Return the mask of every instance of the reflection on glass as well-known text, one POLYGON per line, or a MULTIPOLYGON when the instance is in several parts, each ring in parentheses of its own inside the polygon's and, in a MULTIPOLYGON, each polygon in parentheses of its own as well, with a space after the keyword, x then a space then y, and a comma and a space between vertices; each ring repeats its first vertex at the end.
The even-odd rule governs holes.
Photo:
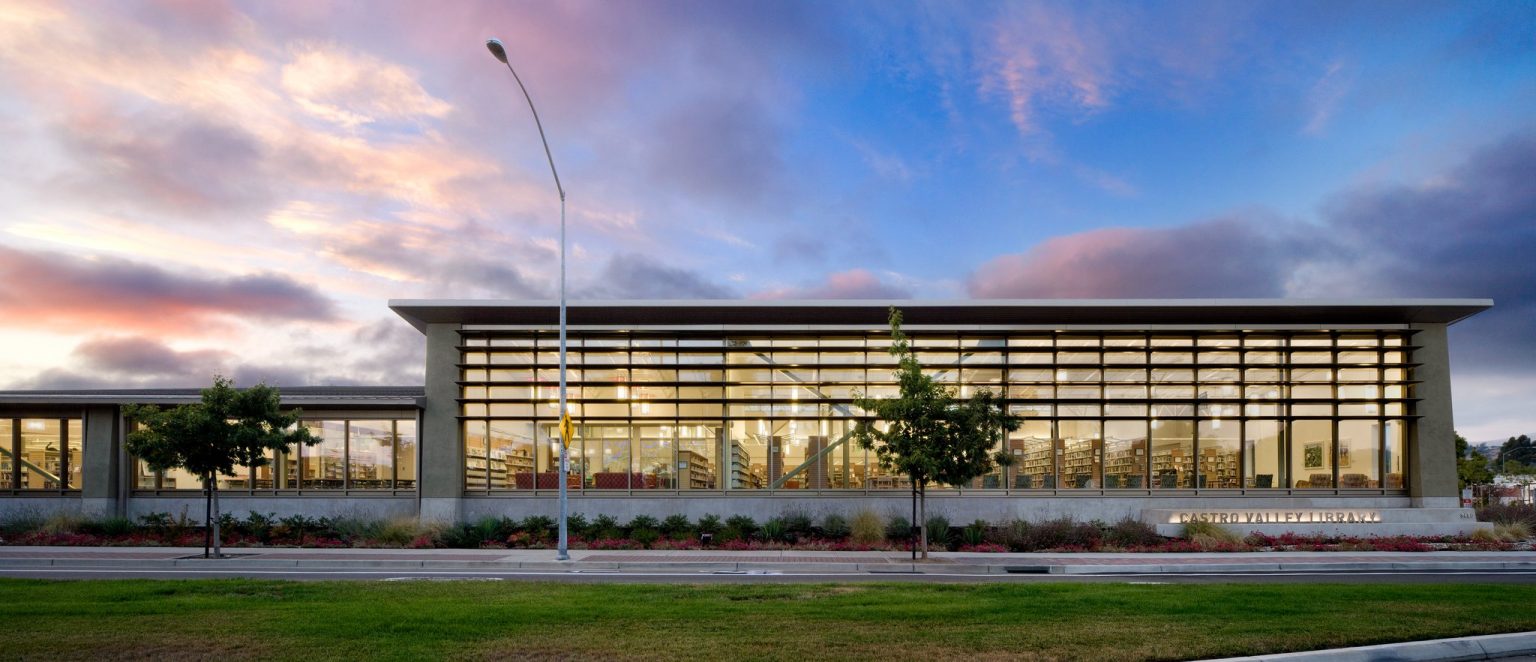
POLYGON ((1058 440, 1057 455, 1060 465, 1061 486, 1067 488, 1097 488, 1100 484, 1099 480, 1101 436, 1100 421, 1062 421, 1058 423, 1058 440))
POLYGON ((1279 420, 1259 420, 1255 419, 1245 422, 1245 442, 1246 455, 1244 475, 1245 486, 1251 488, 1279 488, 1287 486, 1285 454, 1282 436, 1283 426, 1279 420))
POLYGON ((1150 423, 1152 442, 1151 470, 1153 487, 1160 489, 1194 487, 1194 422, 1187 420, 1163 420, 1155 419, 1150 423))
POLYGON ((1138 420, 1113 420, 1105 422, 1104 439, 1104 488, 1144 488, 1147 468, 1147 422, 1138 420))
POLYGON ((21 446, 18 459, 21 469, 21 489, 63 489, 63 457, 61 453, 63 428, 58 419, 20 419, 21 446))
POLYGON ((307 421, 303 424, 310 429, 311 434, 319 438, 320 442, 312 446, 300 447, 301 458, 301 489, 339 489, 344 486, 345 430, 345 421, 326 420, 324 421, 307 421))
POLYGON ((1380 423, 1374 420, 1343 420, 1338 425, 1338 473, 1339 487, 1346 489, 1365 489, 1381 487, 1380 469, 1382 429, 1380 423))
POLYGON ((1052 422, 1047 420, 1027 420, 1014 432, 1009 435, 1009 452, 1015 456, 1014 470, 1015 480, 1013 487, 1020 489, 1047 489, 1056 487, 1056 467, 1053 449, 1052 422))
POLYGON ((1197 486, 1205 488, 1227 489, 1240 487, 1240 445, 1238 420, 1202 419, 1198 424, 1199 454, 1197 486))
POLYGON ((417 425, 415 420, 395 420, 398 444, 395 453, 396 477, 395 488, 400 489, 410 489, 415 487, 417 460, 416 452, 417 444, 417 425))
POLYGON ((394 458, 395 441, 392 421, 352 421, 349 426, 350 434, 348 453, 348 471, 349 487, 353 489, 385 489, 393 487, 394 458))

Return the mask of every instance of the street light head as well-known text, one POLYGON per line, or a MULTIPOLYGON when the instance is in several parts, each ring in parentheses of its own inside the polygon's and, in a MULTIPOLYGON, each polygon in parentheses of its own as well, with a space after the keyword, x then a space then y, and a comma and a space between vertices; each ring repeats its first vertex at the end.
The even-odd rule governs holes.
POLYGON ((499 40, 493 38, 486 41, 487 47, 496 59, 504 64, 509 63, 504 46, 499 40))

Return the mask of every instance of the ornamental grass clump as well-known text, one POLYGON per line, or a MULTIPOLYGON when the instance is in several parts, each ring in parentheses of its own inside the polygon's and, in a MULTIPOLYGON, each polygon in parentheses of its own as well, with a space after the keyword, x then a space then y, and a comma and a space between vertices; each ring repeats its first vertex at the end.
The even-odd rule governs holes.
POLYGON ((1517 521, 1515 522, 1503 523, 1495 524, 1494 531, 1497 537, 1501 540, 1507 542, 1520 542, 1532 538, 1532 527, 1527 523, 1523 521, 1517 521))
POLYGON ((878 544, 885 539, 885 525, 882 517, 875 511, 868 509, 864 509, 857 512, 849 523, 850 537, 855 544, 870 546, 878 544))
POLYGON ((1217 523, 1197 521, 1192 521, 1183 526, 1183 537, 1204 551, 1233 551, 1246 548, 1243 538, 1233 531, 1217 523))

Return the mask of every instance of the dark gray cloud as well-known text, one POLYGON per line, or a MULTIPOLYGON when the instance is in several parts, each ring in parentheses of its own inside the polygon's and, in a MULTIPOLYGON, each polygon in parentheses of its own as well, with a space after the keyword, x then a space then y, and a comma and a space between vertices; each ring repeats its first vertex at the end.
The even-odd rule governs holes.
POLYGON ((1419 183, 1352 188, 1332 197, 1322 208, 1318 224, 1278 224, 1274 219, 1250 215, 1165 228, 1107 229, 1054 238, 1026 252, 1000 256, 979 267, 968 279, 969 294, 979 298, 1154 297, 1485 297, 1495 299, 1496 307, 1455 327, 1457 362, 1478 371, 1536 370, 1536 186, 1530 185, 1536 169, 1536 135, 1515 135, 1472 152, 1460 165, 1419 183))
POLYGON ((85 367, 97 371, 154 377, 165 376, 183 377, 192 374, 215 374, 231 358, 227 352, 213 350, 177 351, 157 341, 142 337, 93 338, 76 347, 74 355, 83 360, 85 367))
POLYGON ((178 351, 157 340, 140 336, 115 336, 89 339, 76 346, 72 353, 74 367, 49 369, 17 384, 14 388, 45 389, 196 387, 211 383, 213 376, 227 372, 232 357, 229 353, 217 350, 178 351))
POLYGON ((705 276, 686 269, 665 265, 643 255, 619 253, 611 257, 599 274, 596 282, 579 290, 573 298, 629 300, 650 299, 724 299, 737 297, 734 292, 711 281, 705 276))
POLYGON ((34 252, 0 246, 0 315, 27 320, 35 326, 64 326, 72 330, 111 327, 173 333, 201 333, 225 318, 276 320, 330 321, 337 318, 332 302, 313 288, 276 273, 232 277, 219 275, 175 273, 148 265, 115 258, 88 260, 60 253, 34 252))

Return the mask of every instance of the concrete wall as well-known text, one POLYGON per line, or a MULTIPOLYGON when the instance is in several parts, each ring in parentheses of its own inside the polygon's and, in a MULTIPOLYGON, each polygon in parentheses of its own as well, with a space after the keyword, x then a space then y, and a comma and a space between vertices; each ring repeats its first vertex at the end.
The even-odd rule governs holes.
POLYGON ((457 348, 460 340, 457 325, 430 325, 427 330, 426 396, 422 410, 420 481, 421 516, 424 520, 455 521, 461 518, 460 506, 463 489, 463 448, 458 421, 458 386, 460 353, 457 348))
MULTIPOLYGON (((928 515, 941 514, 957 525, 980 519, 996 522, 1014 519, 1039 520, 1068 517, 1080 521, 1100 520, 1111 522, 1127 517, 1138 518, 1147 509, 1294 508, 1407 508, 1411 503, 1404 497, 1034 497, 930 495, 927 500, 928 515)), ((834 514, 849 516, 867 508, 883 515, 911 516, 911 499, 906 496, 877 496, 860 495, 807 497, 763 496, 735 496, 717 499, 690 497, 572 496, 569 511, 592 517, 603 513, 624 521, 641 514, 660 518, 679 513, 695 519, 707 513, 725 517, 742 513, 760 521, 789 512, 802 512, 815 516, 834 514)), ((558 500, 551 496, 532 498, 466 497, 462 506, 466 521, 488 516, 524 517, 536 514, 554 517, 558 512, 558 500)))
POLYGON ((1443 324, 1414 325, 1419 332, 1411 337, 1411 343, 1421 347, 1412 354, 1413 362, 1422 364, 1413 371, 1413 377, 1421 382, 1415 386, 1414 395, 1420 399, 1416 406, 1420 417, 1415 425, 1409 426, 1406 457, 1408 465, 1408 491, 1416 507, 1455 507, 1459 505, 1458 481, 1455 456, 1449 357, 1446 328, 1443 324))
MULTIPOLYGON (((299 497, 237 496, 220 493, 220 510, 243 519, 252 511, 263 514, 274 513, 280 517, 298 515, 313 517, 349 517, 367 519, 390 519, 417 516, 416 499, 410 496, 384 497, 299 497)), ((175 516, 185 512, 189 518, 200 521, 205 511, 205 502, 201 495, 173 496, 137 496, 130 499, 126 511, 129 517, 135 519, 151 513, 169 513, 175 516)))

